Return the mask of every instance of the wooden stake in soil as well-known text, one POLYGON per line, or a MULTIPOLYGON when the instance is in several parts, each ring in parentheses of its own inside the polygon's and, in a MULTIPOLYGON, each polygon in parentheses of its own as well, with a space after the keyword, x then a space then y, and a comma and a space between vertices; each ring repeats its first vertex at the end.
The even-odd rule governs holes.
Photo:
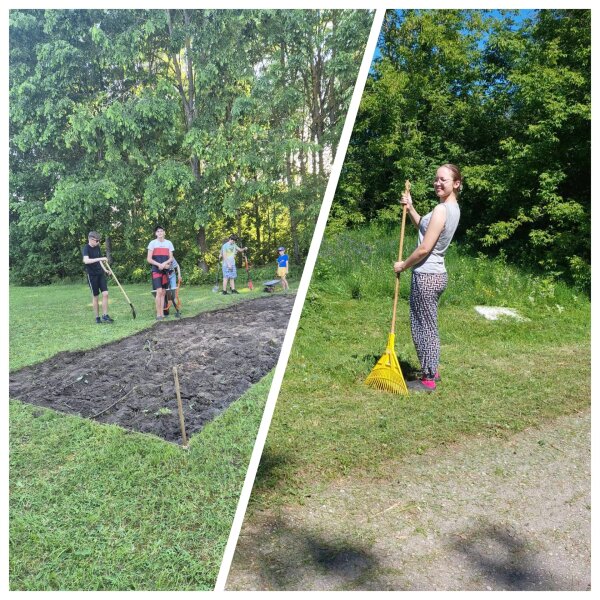
POLYGON ((177 366, 174 366, 173 369, 178 407, 179 418, 182 435, 183 447, 187 449, 187 442, 184 419, 182 403, 178 375, 177 366))

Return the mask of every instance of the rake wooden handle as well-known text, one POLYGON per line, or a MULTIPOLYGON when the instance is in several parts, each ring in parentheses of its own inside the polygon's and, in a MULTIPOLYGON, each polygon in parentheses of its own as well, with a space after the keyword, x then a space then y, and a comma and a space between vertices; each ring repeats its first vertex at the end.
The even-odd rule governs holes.
POLYGON ((105 265, 105 261, 100 261, 101 266, 104 270, 105 272, 106 273, 111 275, 125 297, 128 303, 131 304, 131 302, 127 295, 125 291, 119 282, 116 276, 107 262, 105 265))
POLYGON ((133 320, 136 318, 136 312, 134 307, 131 301, 112 270, 108 262, 100 261, 100 264, 105 273, 111 275, 126 299, 130 306, 132 313, 133 320))
MULTIPOLYGON (((403 209, 401 225, 400 239, 399 246, 398 261, 402 261, 405 228, 407 209, 407 205, 403 204, 403 209)), ((392 321, 390 331, 391 334, 395 334, 395 328, 397 309, 397 304, 399 293, 399 279, 400 273, 398 273, 396 277, 394 299, 392 321)), ((411 185, 409 180, 405 180, 405 193, 410 192, 411 185)))

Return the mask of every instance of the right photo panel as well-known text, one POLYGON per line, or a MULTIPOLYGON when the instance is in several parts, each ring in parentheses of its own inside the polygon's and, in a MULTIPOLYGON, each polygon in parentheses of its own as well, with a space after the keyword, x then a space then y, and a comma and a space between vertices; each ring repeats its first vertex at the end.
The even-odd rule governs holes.
POLYGON ((357 116, 225 588, 232 590, 540 591, 591 590, 591 10, 388 10, 357 116))

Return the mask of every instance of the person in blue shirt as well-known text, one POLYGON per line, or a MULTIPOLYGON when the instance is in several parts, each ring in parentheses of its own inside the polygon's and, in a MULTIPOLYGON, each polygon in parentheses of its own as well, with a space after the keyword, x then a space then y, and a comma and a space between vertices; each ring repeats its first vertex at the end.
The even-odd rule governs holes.
POLYGON ((284 292, 288 292, 289 286, 286 278, 288 271, 289 259, 287 254, 285 252, 285 247, 279 247, 278 252, 279 254, 277 258, 277 275, 281 280, 281 284, 284 292))
POLYGON ((178 286, 178 282, 181 278, 181 274, 180 267, 175 258, 172 259, 171 265, 168 271, 169 283, 169 289, 174 291, 178 286))

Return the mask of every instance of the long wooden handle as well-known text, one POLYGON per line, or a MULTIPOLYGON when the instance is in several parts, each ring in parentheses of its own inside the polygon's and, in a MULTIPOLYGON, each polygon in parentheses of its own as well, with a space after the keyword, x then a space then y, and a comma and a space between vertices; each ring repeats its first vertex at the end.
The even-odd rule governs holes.
POLYGON ((105 265, 105 261, 100 261, 101 266, 107 274, 110 274, 113 278, 124 295, 128 303, 131 304, 131 302, 127 295, 125 291, 119 282, 116 276, 107 262, 105 265))
MULTIPOLYGON (((391 334, 395 334, 395 328, 397 309, 397 304, 399 293, 399 284, 400 278, 398 273, 396 278, 392 320, 390 331, 391 334)), ((402 260, 406 218, 407 210, 407 205, 403 204, 403 209, 401 225, 400 239, 399 246, 398 261, 402 260)), ((410 192, 411 185, 409 180, 405 180, 405 193, 410 192)))

